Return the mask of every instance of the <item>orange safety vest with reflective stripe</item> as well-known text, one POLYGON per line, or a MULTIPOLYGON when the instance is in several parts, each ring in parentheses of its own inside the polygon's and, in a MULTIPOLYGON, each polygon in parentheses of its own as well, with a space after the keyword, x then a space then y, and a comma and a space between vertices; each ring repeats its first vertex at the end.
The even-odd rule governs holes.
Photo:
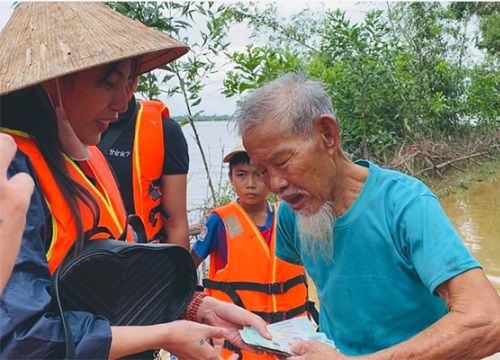
POLYGON ((161 177, 162 177, 164 158, 164 133, 162 115, 169 117, 169 111, 165 104, 159 101, 146 101, 140 100, 136 118, 133 152, 132 157, 132 173, 133 195, 135 212, 143 220, 148 240, 158 239, 163 237, 161 177))
MULTIPOLYGON (((217 271, 215 264, 215 257, 211 257, 208 277, 204 281, 204 285, 208 294, 220 300, 237 304, 260 316, 269 323, 280 321, 307 314, 306 305, 308 295, 304 267, 283 261, 275 256, 276 224, 276 210, 273 221, 273 230, 269 246, 254 222, 240 205, 234 201, 213 211, 220 216, 225 226, 227 241, 227 266, 217 271)), ((267 354, 260 356, 241 350, 244 359, 261 358, 275 359, 275 357, 267 354)), ((224 359, 231 353, 223 349, 224 359)))
MULTIPOLYGON (((64 163, 71 178, 84 187, 96 200, 100 210, 100 216, 97 230, 90 235, 90 239, 118 238, 124 229, 126 220, 126 212, 114 177, 107 162, 101 152, 94 146, 88 146, 91 156, 88 160, 79 162, 81 168, 72 160, 64 154, 64 163), (88 179, 87 175, 95 180, 95 185, 88 179)), ((50 273, 54 272, 73 245, 76 239, 76 223, 63 194, 59 187, 34 139, 24 132, 1 128, 14 138, 19 150, 28 156, 37 176, 44 196, 52 217, 52 235, 50 248, 46 254, 50 273)), ((93 229, 93 218, 91 210, 79 200, 77 201, 83 224, 83 231, 88 232, 93 229)), ((128 230, 127 241, 133 241, 132 234, 128 230)))

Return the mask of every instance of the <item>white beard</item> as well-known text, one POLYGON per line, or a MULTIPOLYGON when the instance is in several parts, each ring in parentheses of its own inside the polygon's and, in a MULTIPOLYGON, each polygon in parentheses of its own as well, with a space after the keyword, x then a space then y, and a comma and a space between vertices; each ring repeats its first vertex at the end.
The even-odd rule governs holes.
POLYGON ((322 258, 327 261, 333 262, 333 253, 334 237, 333 231, 336 218, 333 211, 333 204, 329 202, 323 204, 319 210, 313 214, 301 212, 297 213, 299 237, 301 243, 302 253, 310 257, 314 260, 318 257, 322 258))

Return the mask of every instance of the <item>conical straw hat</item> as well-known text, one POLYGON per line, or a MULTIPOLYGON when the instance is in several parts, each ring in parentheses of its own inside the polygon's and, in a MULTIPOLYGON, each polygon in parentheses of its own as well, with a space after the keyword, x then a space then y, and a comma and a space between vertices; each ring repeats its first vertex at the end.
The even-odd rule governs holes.
POLYGON ((31 86, 53 78, 101 65, 129 58, 140 57, 139 65, 139 74, 147 72, 174 60, 186 53, 189 48, 185 45, 172 39, 164 33, 146 26, 139 22, 118 13, 101 3, 83 2, 21 2, 0 34, 0 95, 31 86))

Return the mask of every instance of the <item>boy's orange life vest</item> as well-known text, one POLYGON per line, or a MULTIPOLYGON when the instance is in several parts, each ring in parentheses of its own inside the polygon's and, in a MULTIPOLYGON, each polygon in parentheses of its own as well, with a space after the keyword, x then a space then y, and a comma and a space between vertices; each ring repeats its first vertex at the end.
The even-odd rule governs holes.
MULTIPOLYGON (((222 269, 216 271, 214 256, 211 257, 208 277, 204 281, 204 285, 208 294, 220 300, 234 303, 260 316, 268 323, 272 323, 307 314, 306 305, 308 297, 304 267, 285 262, 275 256, 276 213, 274 219, 271 241, 269 246, 253 221, 242 207, 234 201, 213 211, 220 216, 225 226, 227 241, 227 265, 222 269)), ((260 356, 243 351, 243 359, 262 358, 276 359, 269 355, 260 356)), ((225 348, 223 357, 229 355, 225 348)))
MULTIPOLYGON (((107 162, 101 152, 94 146, 88 146, 91 156, 88 160, 79 162, 81 168, 72 160, 64 154, 66 169, 71 177, 86 189, 93 195, 100 209, 100 215, 97 232, 90 234, 90 239, 118 238, 124 229, 126 218, 126 212, 114 177, 107 162), (91 182, 87 176, 95 180, 95 185, 91 182)), ((2 129, 13 137, 20 151, 27 155, 34 169, 52 216, 52 236, 50 248, 46 254, 50 273, 54 272, 76 240, 76 224, 68 205, 51 172, 46 161, 33 138, 23 132, 7 129, 2 129)), ((93 217, 89 208, 78 199, 78 204, 85 233, 93 228, 93 217)), ((128 230, 127 241, 133 241, 132 234, 128 230)))
POLYGON ((159 101, 147 101, 139 100, 139 107, 136 118, 134 142, 132 160, 132 177, 134 206, 136 214, 142 218, 145 228, 148 240, 153 240, 163 237, 162 204, 161 181, 164 159, 164 139, 162 115, 169 117, 169 111, 165 104, 159 101))

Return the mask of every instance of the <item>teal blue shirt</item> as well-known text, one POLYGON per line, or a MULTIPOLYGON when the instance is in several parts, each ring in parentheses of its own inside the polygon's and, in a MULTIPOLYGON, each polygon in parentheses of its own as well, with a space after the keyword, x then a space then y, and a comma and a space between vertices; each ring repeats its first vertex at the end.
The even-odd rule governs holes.
POLYGON ((346 213, 336 219, 334 230, 333 262, 317 257, 313 259, 301 253, 295 214, 285 202, 279 207, 278 216, 276 255, 282 259, 297 264, 303 264, 316 285, 320 306, 320 330, 333 340, 341 352, 347 355, 361 355, 375 352, 406 340, 417 334, 445 315, 447 311, 444 301, 435 294, 436 287, 445 281, 467 270, 480 266, 464 245, 443 210, 436 196, 419 180, 398 172, 384 169, 368 161, 360 161, 356 164, 369 168, 369 175, 358 197, 346 213))

